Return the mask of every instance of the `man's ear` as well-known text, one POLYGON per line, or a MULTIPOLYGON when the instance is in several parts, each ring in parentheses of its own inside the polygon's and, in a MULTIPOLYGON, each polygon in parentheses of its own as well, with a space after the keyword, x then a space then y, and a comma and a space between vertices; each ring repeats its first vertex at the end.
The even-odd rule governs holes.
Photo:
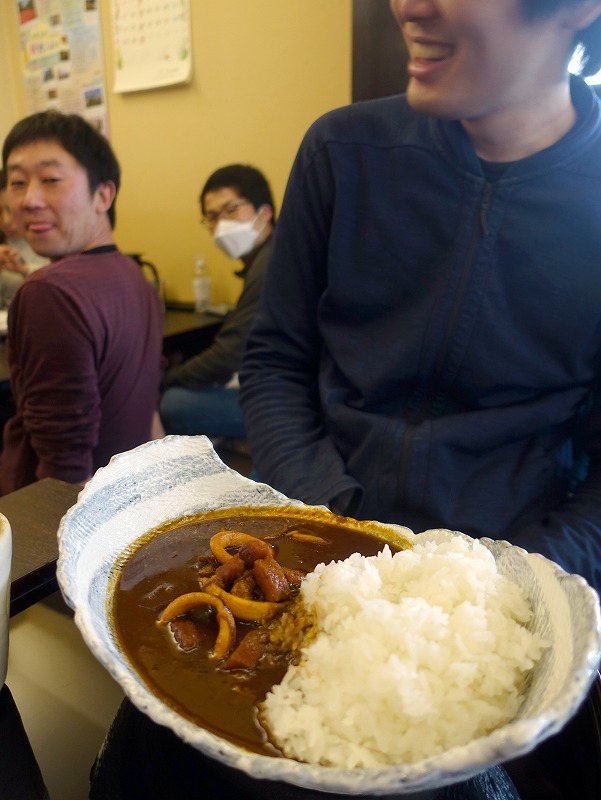
POLYGON ((564 23, 567 28, 573 31, 579 31, 584 29, 596 21, 601 14, 601 0, 584 0, 574 6, 564 8, 564 23))
POLYGON ((99 184, 94 194, 95 200, 95 207, 98 212, 101 213, 107 212, 111 207, 116 195, 116 189, 115 184, 111 181, 107 181, 99 184))
POLYGON ((264 217, 268 224, 273 218, 273 209, 271 205, 266 203, 260 206, 260 210, 264 217))

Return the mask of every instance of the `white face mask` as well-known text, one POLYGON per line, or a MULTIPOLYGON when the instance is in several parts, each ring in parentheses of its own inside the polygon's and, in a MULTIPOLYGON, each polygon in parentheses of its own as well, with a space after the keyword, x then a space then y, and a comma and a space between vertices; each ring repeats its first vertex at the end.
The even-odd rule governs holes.
POLYGON ((241 258, 246 255, 252 250, 259 235, 265 226, 258 230, 254 228, 254 224, 259 215, 260 209, 254 219, 245 221, 229 220, 225 219, 219 220, 214 232, 213 237, 215 243, 225 254, 234 259, 241 258))

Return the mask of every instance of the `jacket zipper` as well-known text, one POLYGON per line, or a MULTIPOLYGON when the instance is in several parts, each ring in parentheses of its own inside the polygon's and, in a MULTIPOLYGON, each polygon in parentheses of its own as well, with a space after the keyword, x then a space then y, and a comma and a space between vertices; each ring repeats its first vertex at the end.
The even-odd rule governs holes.
POLYGON ((449 350, 457 318, 478 244, 488 233, 487 216, 493 189, 493 184, 487 182, 484 187, 481 200, 477 212, 477 223, 473 231, 466 256, 463 263, 462 272, 460 280, 449 316, 442 345, 430 381, 430 387, 425 393, 421 403, 408 423, 403 437, 399 475, 399 483, 400 489, 399 496, 400 504, 404 505, 406 501, 406 489, 409 459, 417 426, 426 419, 436 394, 436 386, 449 350))

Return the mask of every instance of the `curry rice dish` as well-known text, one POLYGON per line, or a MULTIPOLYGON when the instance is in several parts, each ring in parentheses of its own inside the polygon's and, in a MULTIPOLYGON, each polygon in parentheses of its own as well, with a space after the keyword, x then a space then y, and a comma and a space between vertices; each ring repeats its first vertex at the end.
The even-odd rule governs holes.
POLYGON ((117 566, 112 615, 117 641, 150 690, 178 713, 217 735, 254 752, 343 767, 373 766, 417 760, 489 731, 516 713, 524 678, 543 646, 527 629, 529 608, 519 589, 497 574, 493 556, 480 543, 469 544, 459 538, 437 554, 435 545, 414 547, 393 529, 374 523, 360 523, 316 510, 311 515, 294 508, 231 509, 184 520, 151 532, 127 552, 117 566), (455 698, 469 714, 474 698, 484 718, 461 731, 453 721, 456 709, 450 711, 450 732, 435 705, 445 671, 448 676, 441 699, 455 698), (473 659, 489 659, 482 669, 501 669, 508 685, 485 687, 473 659), (514 644, 507 653, 497 643, 509 633, 514 644), (449 580, 458 587, 456 591, 440 590, 449 580), (473 632, 461 633, 467 621, 473 632), (388 746, 395 739, 407 744, 388 746))

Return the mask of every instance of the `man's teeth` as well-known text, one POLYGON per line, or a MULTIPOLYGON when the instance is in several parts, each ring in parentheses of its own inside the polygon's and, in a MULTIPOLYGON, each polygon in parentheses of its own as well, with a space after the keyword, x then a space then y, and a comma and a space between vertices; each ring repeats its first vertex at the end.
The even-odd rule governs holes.
POLYGON ((448 46, 436 44, 414 43, 412 49, 412 56, 417 58, 428 59, 442 59, 449 55, 450 49, 448 46))

